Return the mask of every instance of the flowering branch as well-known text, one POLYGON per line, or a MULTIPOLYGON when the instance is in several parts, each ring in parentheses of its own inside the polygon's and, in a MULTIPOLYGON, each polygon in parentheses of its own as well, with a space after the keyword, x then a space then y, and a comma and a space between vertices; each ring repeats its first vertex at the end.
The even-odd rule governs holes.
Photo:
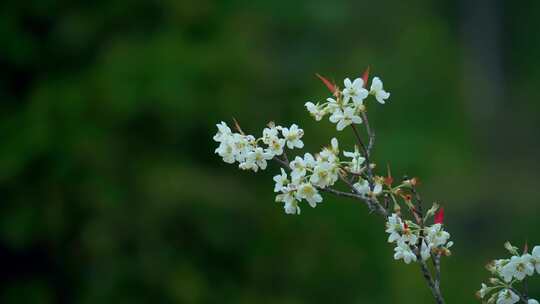
POLYGON ((488 284, 482 283, 481 288, 477 293, 477 297, 481 299, 487 299, 487 303, 506 304, 512 304, 520 302, 530 304, 540 304, 537 300, 530 298, 527 293, 527 286, 526 281, 529 276, 533 276, 535 273, 540 274, 540 246, 535 246, 529 255, 526 245, 521 255, 518 248, 507 242, 503 245, 512 256, 508 259, 499 259, 491 261, 485 268, 490 272, 492 277, 488 279, 488 284), (520 292, 516 285, 522 284, 524 291, 520 292))
POLYGON ((305 200, 313 209, 324 200, 319 192, 328 193, 363 201, 371 212, 382 216, 386 222, 386 231, 389 235, 388 242, 396 245, 394 249, 394 259, 402 260, 406 263, 417 262, 436 302, 440 304, 444 303, 440 288, 440 257, 449 255, 452 244, 449 240, 450 234, 443 229, 443 212, 436 203, 424 214, 422 200, 417 190, 418 180, 406 178, 396 186, 388 168, 387 177, 374 174, 375 165, 370 160, 375 141, 375 134, 369 123, 365 101, 371 94, 379 104, 385 104, 391 93, 384 91, 382 81, 377 77, 373 77, 369 91, 365 87, 369 79, 369 68, 361 78, 357 78, 352 81, 347 77, 344 81, 344 90, 340 89, 321 75, 316 74, 333 95, 323 103, 307 102, 305 105, 309 113, 318 121, 329 114, 329 121, 336 124, 337 131, 341 131, 350 126, 357 141, 353 151, 343 151, 342 155, 347 159, 342 161, 338 139, 332 138, 329 146, 314 154, 306 153, 302 156, 296 156, 290 161, 284 149, 302 149, 304 131, 294 123, 289 128, 270 123, 264 129, 260 138, 245 134, 235 120, 235 126, 239 133, 233 133, 224 121, 217 125, 218 131, 214 138, 220 145, 215 151, 227 163, 239 162, 239 169, 256 171, 266 169, 268 160, 279 162, 281 174, 274 176, 276 201, 284 203, 284 209, 286 214, 301 214, 300 203, 305 200), (356 125, 365 125, 368 138, 367 146, 363 140, 356 125), (349 192, 337 190, 332 186, 339 181, 343 182, 349 189, 349 192), (401 211, 402 206, 407 208, 413 219, 407 219, 401 211), (433 264, 433 273, 426 263, 431 257, 433 264), (432 217, 436 218, 433 225, 426 225, 427 220, 432 217), (381 204, 380 197, 385 205, 381 204))

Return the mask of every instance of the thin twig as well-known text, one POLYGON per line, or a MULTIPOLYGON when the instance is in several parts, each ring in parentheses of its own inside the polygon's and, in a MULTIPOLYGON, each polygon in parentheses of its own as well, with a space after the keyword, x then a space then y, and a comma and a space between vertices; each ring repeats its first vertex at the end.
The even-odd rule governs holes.
POLYGON ((434 266, 435 270, 435 281, 437 288, 441 289, 440 288, 441 276, 440 278, 441 273, 440 268, 440 262, 441 254, 439 253, 437 254, 432 256, 434 266))
POLYGON ((364 153, 364 155, 366 158, 367 163, 369 169, 369 155, 366 147, 362 140, 360 135, 355 125, 351 123, 351 127, 354 133, 356 138, 364 153))
POLYGON ((412 185, 411 190, 414 195, 417 202, 417 206, 416 211, 419 213, 421 220, 419 224, 420 224, 422 228, 424 227, 424 223, 423 216, 424 218, 423 209, 423 203, 420 195, 418 191, 417 190, 415 185, 412 185))
POLYGON ((430 289, 434 298, 435 298, 436 303, 440 304, 444 304, 445 302, 440 292, 440 289, 436 286, 434 281, 425 262, 420 258, 419 262, 424 278, 428 284, 428 286, 430 289))
POLYGON ((290 169, 289 163, 288 160, 283 160, 277 157, 274 157, 273 160, 274 160, 281 164, 284 168, 289 169, 290 169))
POLYGON ((376 198, 372 196, 368 196, 360 194, 353 184, 349 182, 346 178, 340 175, 340 179, 349 186, 349 187, 354 193, 358 194, 367 205, 371 212, 376 212, 380 215, 386 218, 388 217, 388 213, 387 211, 380 203, 376 198))
POLYGON ((348 197, 356 199, 362 199, 360 195, 353 193, 345 192, 341 191, 331 188, 323 188, 317 187, 319 190, 330 193, 340 196, 348 197))
POLYGON ((362 111, 361 114, 366 127, 366 130, 368 134, 369 140, 367 149, 367 153, 370 154, 375 142, 375 134, 373 130, 371 129, 368 118, 367 113, 364 111, 362 111))

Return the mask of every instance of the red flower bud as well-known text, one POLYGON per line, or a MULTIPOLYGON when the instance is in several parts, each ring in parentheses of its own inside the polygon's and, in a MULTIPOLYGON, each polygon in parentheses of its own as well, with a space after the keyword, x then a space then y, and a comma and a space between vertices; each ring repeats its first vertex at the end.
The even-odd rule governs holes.
POLYGON ((315 74, 326 86, 330 91, 333 95, 336 91, 336 88, 334 84, 333 84, 328 80, 324 77, 318 74, 315 74))
POLYGON ((443 224, 444 218, 444 208, 442 207, 436 212, 434 220, 435 224, 443 224))

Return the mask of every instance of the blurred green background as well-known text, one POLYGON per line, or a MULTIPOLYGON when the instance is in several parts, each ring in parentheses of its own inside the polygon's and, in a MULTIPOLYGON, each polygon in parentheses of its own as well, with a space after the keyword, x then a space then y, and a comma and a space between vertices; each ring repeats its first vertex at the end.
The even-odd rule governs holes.
MULTIPOLYGON (((538 175, 540 71, 540 2, 479 1, 228 1, 190 0, 134 1, 3 1, 0 5, 0 273, 0 303, 346 303, 432 303, 430 295, 417 267, 394 261, 380 218, 370 216, 362 203, 329 196, 316 210, 304 206, 302 216, 287 216, 274 200, 272 177, 278 167, 256 174, 239 170, 222 162, 213 152, 217 144, 211 140, 217 122, 237 117, 246 131, 258 134, 269 120, 285 125, 295 122, 304 128, 306 148, 314 152, 336 135, 333 124, 311 120, 303 105, 307 100, 322 101, 329 94, 313 74, 318 72, 341 83, 342 78, 359 76, 368 64, 392 94, 388 105, 369 105, 371 121, 377 133, 375 160, 383 169, 390 162, 394 175, 418 176, 423 181, 421 190, 426 201, 438 201, 446 207, 446 221, 455 243, 453 256, 443 261, 442 287, 448 303, 475 303, 474 292, 488 275, 483 266, 489 259, 504 256, 503 242, 540 244, 538 175)), ((344 147, 352 147, 353 135, 345 131, 337 134, 344 147)), ((540 298, 540 279, 530 282, 532 294, 540 298)))

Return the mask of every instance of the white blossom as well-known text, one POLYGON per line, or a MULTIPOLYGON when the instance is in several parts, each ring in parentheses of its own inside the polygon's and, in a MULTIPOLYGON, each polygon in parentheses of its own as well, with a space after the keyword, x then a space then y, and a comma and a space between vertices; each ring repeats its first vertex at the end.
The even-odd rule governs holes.
POLYGON ((362 195, 366 195, 370 192, 370 188, 369 183, 367 180, 362 180, 358 182, 354 184, 353 185, 353 186, 358 194, 362 195))
POLYGON ((296 124, 292 124, 290 128, 282 128, 281 130, 283 135, 287 142, 287 147, 290 149, 299 148, 303 148, 304 144, 301 140, 302 137, 304 133, 302 129, 300 129, 296 124))
POLYGON ((317 203, 323 202, 322 201, 322 196, 319 194, 317 189, 310 183, 304 183, 298 186, 297 195, 298 198, 304 199, 308 202, 311 207, 316 207, 317 203))
POLYGON ((373 188, 372 194, 376 196, 382 193, 383 188, 382 179, 378 178, 374 180, 376 181, 375 182, 373 188))
POLYGON ((382 104, 385 104, 386 100, 390 97, 390 93, 386 92, 383 88, 383 84, 379 77, 373 77, 372 82, 370 90, 370 94, 374 95, 377 101, 382 104))
POLYGON ((424 261, 428 260, 431 256, 431 248, 430 246, 426 244, 425 240, 422 240, 422 242, 420 252, 421 257, 423 261, 424 261))
POLYGON ((524 279, 527 275, 531 276, 534 272, 534 267, 532 263, 530 263, 529 256, 531 255, 525 255, 523 256, 512 256, 510 260, 507 264, 503 266, 500 272, 502 276, 506 282, 510 282, 512 279, 514 277, 520 281, 524 279))
POLYGON ((292 170, 291 174, 292 180, 292 181, 296 183, 298 181, 306 175, 306 170, 307 166, 305 162, 301 157, 297 156, 296 156, 294 160, 290 162, 289 166, 292 170))
POLYGON ((539 302, 535 299, 528 299, 528 300, 527 304, 539 304, 539 302))
POLYGON ((246 159, 248 154, 253 151, 253 144, 252 144, 255 140, 253 136, 249 135, 245 136, 241 134, 235 133, 233 133, 231 139, 234 149, 234 153, 236 161, 240 162, 244 162, 246 159))
POLYGON ((313 168, 316 164, 317 163, 315 159, 312 154, 308 153, 305 153, 303 159, 304 163, 307 168, 313 168))
POLYGON ((332 113, 336 110, 340 108, 341 106, 336 99, 330 97, 326 99, 327 103, 326 110, 331 113, 332 113))
POLYGON ((283 154, 283 149, 285 145, 286 141, 285 139, 276 137, 274 138, 269 139, 267 151, 273 154, 274 155, 278 155, 278 156, 283 154))
POLYGON ((445 245, 450 237, 450 234, 444 230, 443 229, 441 224, 435 224, 429 227, 426 227, 427 237, 426 237, 429 242, 432 246, 437 247, 445 245))
POLYGON ((395 260, 403 259, 406 264, 409 264, 410 262, 414 262, 418 261, 416 256, 412 250, 409 245, 404 242, 398 242, 397 246, 394 249, 395 252, 394 257, 395 260))
POLYGON ((222 142, 223 140, 231 135, 231 130, 227 125, 226 123, 222 121, 220 124, 216 124, 218 131, 213 138, 214 141, 218 142, 222 142))
POLYGON ((390 234, 388 240, 389 243, 392 243, 400 239, 401 239, 401 234, 404 229, 404 227, 403 223, 401 219, 397 214, 393 213, 387 220, 385 233, 386 232, 390 234))
POLYGON ((343 90, 343 96, 345 104, 351 99, 355 105, 362 105, 363 101, 369 94, 367 90, 363 88, 364 82, 362 78, 356 78, 353 82, 347 77, 344 81, 345 88, 343 90))
POLYGON ((532 251, 531 258, 530 262, 533 264, 538 274, 540 274, 540 246, 535 246, 532 251))
POLYGON ((284 209, 286 214, 295 214, 300 215, 301 211, 300 207, 298 206, 298 202, 294 200, 295 201, 290 202, 286 202, 284 205, 284 209))
POLYGON ((518 302, 520 298, 519 297, 518 295, 517 295, 509 289, 504 289, 499 292, 496 304, 513 304, 518 302))
POLYGON ((327 162, 323 162, 318 164, 314 168, 312 176, 311 174, 310 182, 322 188, 324 188, 335 183, 339 177, 336 173, 335 166, 327 162))
POLYGON ((279 133, 278 128, 272 125, 273 126, 268 127, 263 129, 263 133, 262 140, 265 144, 269 145, 271 141, 277 138, 278 138, 279 133))
POLYGON ((321 107, 319 104, 315 104, 311 102, 307 102, 306 101, 305 106, 310 114, 311 115, 315 118, 316 121, 320 121, 324 116, 327 113, 321 107))
POLYGON ((349 171, 353 173, 358 174, 362 171, 362 165, 365 161, 365 158, 361 155, 357 146, 355 144, 355 149, 353 152, 349 152, 345 151, 343 153, 345 157, 347 157, 351 158, 351 161, 349 166, 348 167, 349 171))
POLYGON ((358 124, 362 123, 362 121, 361 117, 356 114, 356 110, 355 109, 350 107, 346 107, 344 110, 338 109, 336 109, 330 117, 329 120, 333 123, 337 123, 336 128, 338 131, 342 131, 344 128, 353 123, 358 124))
POLYGON ((414 245, 417 243, 418 238, 417 234, 410 229, 406 225, 402 231, 401 238, 400 240, 409 244, 414 245))
POLYGON ((481 289, 477 293, 480 298, 484 298, 493 288, 488 287, 486 284, 482 283, 481 285, 481 289))
POLYGON ((282 191, 289 181, 288 182, 287 174, 283 168, 281 168, 281 174, 279 175, 274 176, 273 179, 275 183, 274 192, 278 192, 282 191))
POLYGON ((240 168, 246 170, 252 170, 255 172, 257 172, 259 168, 262 170, 266 169, 267 165, 267 161, 273 158, 272 154, 268 152, 263 150, 260 146, 254 149, 255 150, 248 152, 244 162, 239 165, 240 168))
POLYGON ((277 201, 275 202, 283 202, 284 204, 284 210, 286 214, 300 214, 300 207, 298 206, 298 202, 295 197, 295 191, 294 191, 290 189, 282 189, 283 193, 277 195, 275 200, 277 201))
POLYGON ((235 162, 235 158, 234 147, 232 141, 228 140, 226 140, 221 142, 219 146, 215 149, 215 153, 222 157, 223 161, 231 164, 235 162))
POLYGON ((321 152, 317 155, 317 162, 320 163, 322 162, 335 163, 339 162, 339 158, 337 156, 339 152, 339 144, 336 138, 332 138, 330 147, 324 147, 321 152))

